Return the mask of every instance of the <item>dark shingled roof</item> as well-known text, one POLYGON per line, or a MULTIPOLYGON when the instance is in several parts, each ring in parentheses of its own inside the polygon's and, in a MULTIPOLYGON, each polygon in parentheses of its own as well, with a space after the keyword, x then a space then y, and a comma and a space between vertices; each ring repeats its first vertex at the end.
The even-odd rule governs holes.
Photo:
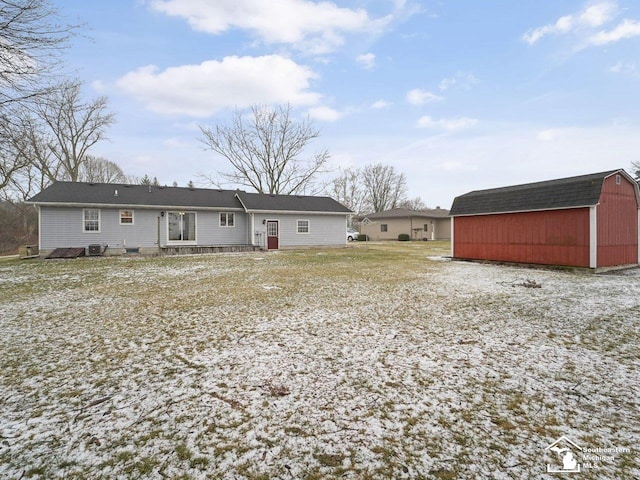
POLYGON ((347 214, 352 212, 348 208, 330 197, 320 196, 284 195, 264 194, 240 192, 239 196, 242 202, 248 211, 296 211, 313 212, 342 213, 347 214))
POLYGON ((599 200, 604 179, 623 170, 620 169, 579 176, 493 189, 473 191, 455 198, 450 212, 451 216, 527 211, 570 208, 596 205, 599 200))
POLYGON ((56 182, 28 200, 31 203, 45 205, 110 205, 164 207, 241 209, 245 207, 249 210, 349 213, 349 209, 329 197, 322 197, 257 194, 249 193, 238 190, 226 190, 138 185, 68 182, 56 182))
POLYGON ((69 182, 56 182, 33 197, 28 201, 38 204, 68 204, 79 205, 83 204, 104 205, 179 207, 208 208, 212 207, 231 208, 242 208, 235 195, 238 192, 230 190, 196 189, 173 187, 167 187, 140 185, 69 182))

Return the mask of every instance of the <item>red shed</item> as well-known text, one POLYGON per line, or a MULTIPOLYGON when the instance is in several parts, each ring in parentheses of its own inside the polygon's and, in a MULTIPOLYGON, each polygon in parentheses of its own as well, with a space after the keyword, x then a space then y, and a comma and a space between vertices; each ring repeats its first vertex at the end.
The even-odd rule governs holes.
POLYGON ((455 199, 450 212, 452 233, 452 257, 462 259, 473 259, 595 268, 638 264, 639 255, 640 193, 637 182, 623 169, 599 173, 507 187, 470 192, 455 199))

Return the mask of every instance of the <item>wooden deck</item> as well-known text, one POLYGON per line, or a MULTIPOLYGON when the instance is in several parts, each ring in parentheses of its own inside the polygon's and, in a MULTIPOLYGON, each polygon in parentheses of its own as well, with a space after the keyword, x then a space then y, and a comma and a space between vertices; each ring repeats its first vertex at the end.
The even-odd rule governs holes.
POLYGON ((215 246, 167 246, 161 247, 161 254, 164 255, 200 254, 213 253, 248 252, 260 251, 262 248, 258 246, 250 245, 217 245, 215 246))

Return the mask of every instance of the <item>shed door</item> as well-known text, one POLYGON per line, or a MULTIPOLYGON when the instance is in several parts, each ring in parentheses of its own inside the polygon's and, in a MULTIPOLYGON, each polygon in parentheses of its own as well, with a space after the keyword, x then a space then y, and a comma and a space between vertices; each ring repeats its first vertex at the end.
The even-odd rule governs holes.
POLYGON ((267 221, 267 246, 268 250, 275 250, 279 248, 278 227, 278 221, 267 221))

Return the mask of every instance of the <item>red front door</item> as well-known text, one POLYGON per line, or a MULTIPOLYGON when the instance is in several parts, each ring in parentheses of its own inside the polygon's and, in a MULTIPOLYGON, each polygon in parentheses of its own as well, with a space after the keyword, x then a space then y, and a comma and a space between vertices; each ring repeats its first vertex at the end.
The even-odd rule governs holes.
POLYGON ((268 250, 276 250, 279 248, 278 227, 278 221, 267 221, 267 246, 268 250))

